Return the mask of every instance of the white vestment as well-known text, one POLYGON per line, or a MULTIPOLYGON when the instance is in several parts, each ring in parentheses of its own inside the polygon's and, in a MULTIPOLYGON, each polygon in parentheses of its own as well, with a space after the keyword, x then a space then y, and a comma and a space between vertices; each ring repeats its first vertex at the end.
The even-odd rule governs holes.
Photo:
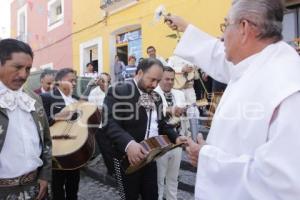
POLYGON ((212 124, 207 140, 208 145, 204 146, 199 153, 197 177, 195 192, 196 199, 211 200, 227 199, 232 200, 294 200, 300 198, 300 125, 299 121, 300 115, 300 58, 292 47, 281 41, 268 46, 259 53, 252 56, 235 65, 226 61, 223 42, 210 36, 191 25, 189 25, 176 49, 175 54, 199 66, 214 79, 228 84, 214 116, 212 124))

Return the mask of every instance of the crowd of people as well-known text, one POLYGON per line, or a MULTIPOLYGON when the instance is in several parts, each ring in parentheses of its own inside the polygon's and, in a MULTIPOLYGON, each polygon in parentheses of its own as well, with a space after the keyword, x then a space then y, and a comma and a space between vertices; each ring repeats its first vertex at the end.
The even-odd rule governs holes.
POLYGON ((45 70, 40 77, 41 87, 33 91, 24 84, 29 77, 34 57, 31 47, 26 43, 13 39, 0 40, 0 200, 33 199, 76 200, 80 181, 80 167, 66 170, 52 154, 52 140, 61 140, 75 139, 68 135, 54 138, 50 133, 50 127, 62 121, 72 120, 73 116, 66 117, 64 109, 73 104, 87 102, 93 104, 101 115, 94 132, 96 141, 105 163, 108 174, 116 179, 121 199, 136 200, 140 198, 144 200, 177 200, 178 179, 183 147, 186 151, 192 165, 197 167, 195 190, 195 200, 217 200, 226 198, 232 200, 264 199, 269 200, 279 199, 292 200, 299 198, 300 194, 298 171, 300 165, 298 149, 300 139, 298 118, 300 97, 300 58, 296 50, 282 41, 282 26, 284 6, 281 0, 235 0, 224 22, 220 27, 223 34, 222 38, 213 37, 178 16, 172 15, 165 16, 165 22, 170 28, 183 34, 173 54, 167 60, 157 55, 155 46, 149 46, 146 51, 148 57, 137 60, 134 55, 129 55, 127 67, 116 54, 112 78, 107 72, 95 72, 92 62, 86 65, 86 77, 92 78, 81 96, 73 95, 76 84, 77 72, 70 68, 64 68, 54 72, 45 70), (196 104, 199 99, 208 98, 208 93, 224 92, 217 108, 206 141, 200 132, 195 141, 191 137, 191 129, 187 115, 187 108, 196 104), (166 134, 169 141, 178 146, 135 172, 128 174, 124 165, 124 159, 132 166, 138 166, 146 159, 150 152, 140 142, 166 134))

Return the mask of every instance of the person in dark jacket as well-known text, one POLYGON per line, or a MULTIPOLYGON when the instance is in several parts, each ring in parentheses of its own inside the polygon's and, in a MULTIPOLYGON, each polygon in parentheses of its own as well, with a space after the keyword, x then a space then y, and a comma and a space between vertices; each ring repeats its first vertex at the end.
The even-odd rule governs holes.
MULTIPOLYGON (((56 73, 55 79, 56 85, 50 93, 45 93, 41 94, 42 99, 43 103, 48 119, 50 126, 54 124, 56 121, 61 119, 61 117, 63 118, 62 112, 61 112, 64 107, 70 104, 77 102, 78 98, 72 94, 76 84, 76 75, 75 71, 69 68, 63 68, 56 73)), ((53 169, 52 191, 53 195, 53 199, 62 200, 66 199, 69 200, 77 200, 77 195, 79 187, 80 175, 80 169, 70 170, 61 170, 53 169)))
POLYGON ((179 136, 171 126, 167 124, 164 118, 162 106, 162 100, 159 94, 153 91, 156 87, 161 79, 163 74, 163 65, 159 60, 152 58, 142 60, 137 68, 137 74, 133 80, 116 85, 110 88, 104 101, 103 119, 104 130, 114 147, 116 174, 119 179, 119 187, 122 199, 136 200, 140 194, 143 200, 155 200, 158 198, 157 179, 157 170, 156 163, 152 162, 133 174, 125 175, 124 171, 120 166, 120 162, 116 159, 120 159, 126 154, 131 165, 135 166, 146 157, 147 153, 145 149, 138 143, 144 140, 162 134, 166 134, 169 138, 171 142, 176 143, 182 142, 187 139, 183 136, 179 136))

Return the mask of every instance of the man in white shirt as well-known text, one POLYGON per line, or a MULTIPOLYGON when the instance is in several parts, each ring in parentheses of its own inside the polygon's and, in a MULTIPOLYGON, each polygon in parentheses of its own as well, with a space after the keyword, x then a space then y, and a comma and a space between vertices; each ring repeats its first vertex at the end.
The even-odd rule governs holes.
MULTIPOLYGON (((182 148, 176 148, 166 153, 166 154, 158 159, 157 160, 157 164, 158 186, 158 199, 163 200, 164 192, 166 192, 165 196, 167 200, 177 200, 177 196, 178 178, 181 160, 182 148)), ((155 91, 160 94, 163 104, 164 113, 166 116, 166 121, 174 117, 180 118, 185 111, 186 102, 185 98, 184 93, 179 90, 172 89, 174 85, 175 71, 170 67, 164 67, 163 75, 161 80, 155 91)), ((179 135, 186 135, 185 129, 180 126, 180 120, 177 124, 172 124, 175 130, 181 134, 179 135)))
MULTIPOLYGON (((102 112, 103 102, 109 87, 110 87, 111 83, 111 77, 108 73, 104 72, 102 73, 101 73, 97 80, 95 82, 97 86, 91 91, 88 97, 88 101, 97 105, 98 109, 102 112)), ((100 124, 100 126, 95 135, 95 138, 107 169, 107 174, 111 176, 113 176, 114 172, 113 164, 112 151, 112 146, 106 135, 104 133, 102 129, 102 124, 100 124)))
POLYGON ((195 194, 196 199, 215 200, 223 199, 238 200, 250 200, 255 199, 272 200, 279 199, 290 200, 299 199, 300 193, 300 159, 300 136, 299 131, 300 103, 300 58, 292 47, 282 41, 282 28, 283 14, 285 8, 281 0, 239 0, 233 2, 231 9, 221 28, 224 33, 224 42, 205 33, 176 16, 167 17, 168 23, 171 28, 184 32, 183 36, 174 53, 199 66, 213 78, 228 85, 216 111, 206 143, 199 137, 198 145, 190 140, 188 149, 192 163, 198 166, 195 194))
POLYGON ((33 53, 29 45, 17 40, 11 39, 0 40, 0 199, 22 199, 26 196, 27 199, 46 199, 47 189, 48 183, 51 179, 51 142, 49 128, 46 116, 40 98, 32 91, 24 89, 24 84, 29 75, 33 60, 33 53))
POLYGON ((98 85, 93 89, 92 89, 88 97, 88 101, 93 103, 97 105, 98 107, 98 109, 102 109, 103 102, 107 91, 109 86, 110 86, 111 82, 111 78, 109 74, 104 72, 105 73, 101 73, 99 77, 96 81, 96 85, 98 85))
POLYGON ((176 56, 171 56, 168 61, 168 66, 170 66, 174 69, 177 74, 177 77, 180 73, 180 76, 186 77, 186 80, 182 79, 186 82, 182 83, 185 84, 181 87, 183 88, 176 88, 184 92, 185 98, 187 102, 188 105, 192 105, 192 104, 196 103, 196 94, 194 88, 194 82, 196 70, 196 66, 189 62, 185 60, 180 57, 176 56))
POLYGON ((163 65, 164 66, 168 66, 168 64, 163 57, 159 56, 156 54, 156 50, 154 46, 150 46, 148 47, 147 48, 147 54, 149 58, 154 58, 159 60, 163 65))

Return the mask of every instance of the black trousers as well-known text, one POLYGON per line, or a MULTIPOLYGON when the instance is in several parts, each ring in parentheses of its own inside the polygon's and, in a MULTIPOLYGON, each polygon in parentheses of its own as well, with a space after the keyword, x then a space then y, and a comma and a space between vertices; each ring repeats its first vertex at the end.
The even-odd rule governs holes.
POLYGON ((124 194, 120 196, 124 195, 126 200, 137 200, 141 194, 142 200, 157 200, 158 198, 157 174, 157 169, 156 162, 152 162, 133 174, 127 175, 124 174, 124 170, 121 170, 122 181, 122 185, 124 190, 124 194))
POLYGON ((107 169, 107 173, 110 175, 113 175, 114 173, 113 155, 113 151, 112 146, 110 141, 104 133, 102 129, 98 129, 95 135, 95 138, 99 148, 100 152, 101 153, 105 164, 107 169))
POLYGON ((76 170, 53 170, 52 173, 52 188, 53 200, 76 200, 78 199, 77 195, 79 187, 80 175, 80 170, 78 169, 76 170))

